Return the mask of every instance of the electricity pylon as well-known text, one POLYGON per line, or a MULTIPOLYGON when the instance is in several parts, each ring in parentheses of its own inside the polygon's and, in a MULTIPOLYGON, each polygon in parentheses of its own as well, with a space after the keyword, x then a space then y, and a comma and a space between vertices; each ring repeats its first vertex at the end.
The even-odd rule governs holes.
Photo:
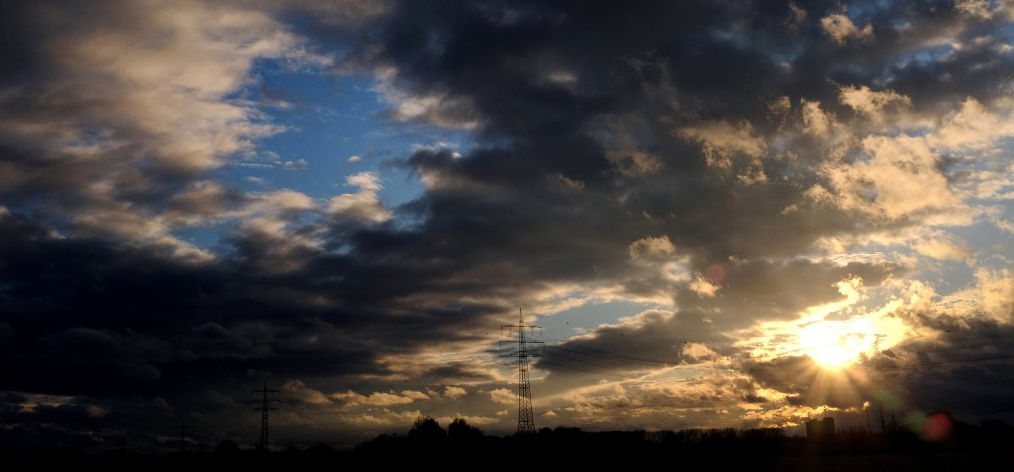
POLYGON ((519 320, 517 324, 510 324, 502 325, 501 332, 505 330, 512 334, 516 329, 517 335, 516 339, 501 340, 499 343, 501 347, 506 343, 515 344, 517 348, 505 356, 517 358, 518 379, 517 386, 518 408, 518 416, 517 433, 532 433, 536 431, 534 421, 529 374, 529 357, 542 357, 542 341, 526 339, 526 330, 531 330, 533 337, 536 328, 541 330, 541 326, 534 325, 525 323, 521 309, 519 307, 519 320), (541 349, 530 350, 529 345, 535 345, 541 349))
POLYGON ((267 380, 265 377, 263 387, 264 388, 250 391, 253 394, 261 394, 261 399, 252 398, 250 402, 254 404, 253 411, 261 411, 261 428, 260 439, 258 449, 264 451, 268 451, 269 441, 269 429, 268 425, 269 411, 278 410, 277 405, 280 403, 278 390, 268 389, 267 380))

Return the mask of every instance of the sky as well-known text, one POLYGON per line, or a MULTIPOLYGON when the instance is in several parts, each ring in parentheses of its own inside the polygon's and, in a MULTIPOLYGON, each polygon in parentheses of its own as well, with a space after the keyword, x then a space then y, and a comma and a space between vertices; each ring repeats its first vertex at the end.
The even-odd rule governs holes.
POLYGON ((544 345, 531 362, 536 427, 575 426, 590 430, 768 427, 796 428, 807 419, 833 415, 846 426, 861 426, 867 410, 918 431, 927 412, 944 409, 967 421, 1014 418, 1014 4, 1009 0, 921 1, 426 1, 139 1, 5 2, 0 24, 0 438, 14 448, 167 450, 185 422, 193 442, 257 442, 260 416, 249 408, 250 392, 267 380, 283 400, 270 419, 274 444, 353 444, 381 433, 403 431, 420 415, 446 423, 457 416, 491 433, 511 433, 517 422, 514 367, 498 348, 502 325, 517 322, 519 309, 544 345))

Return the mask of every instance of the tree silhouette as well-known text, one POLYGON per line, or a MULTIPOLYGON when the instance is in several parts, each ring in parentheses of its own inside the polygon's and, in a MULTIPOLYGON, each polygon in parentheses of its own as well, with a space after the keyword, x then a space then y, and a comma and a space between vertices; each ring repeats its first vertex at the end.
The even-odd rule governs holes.
POLYGON ((450 424, 447 429, 448 437, 454 441, 464 441, 475 440, 483 437, 483 433, 479 428, 469 425, 463 418, 455 418, 450 424))
POLYGON ((413 442, 437 442, 446 439, 446 433, 440 426, 437 421, 430 417, 421 417, 417 419, 408 433, 408 439, 413 442))

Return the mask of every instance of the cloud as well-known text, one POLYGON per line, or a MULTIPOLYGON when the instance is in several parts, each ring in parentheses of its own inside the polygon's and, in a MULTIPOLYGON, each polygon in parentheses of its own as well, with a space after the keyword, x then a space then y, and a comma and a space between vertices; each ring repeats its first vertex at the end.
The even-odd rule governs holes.
POLYGON ((1007 269, 997 272, 990 271, 981 267, 975 273, 975 277, 981 292, 983 310, 991 317, 1001 322, 1009 323, 1014 322, 1014 273, 1007 269))
POLYGON ((967 248, 961 246, 953 242, 941 239, 930 239, 919 241, 913 244, 913 249, 917 252, 938 259, 949 259, 963 261, 969 260, 971 256, 967 248))
POLYGON ((983 0, 960 0, 955 3, 954 8, 962 14, 974 18, 982 20, 989 20, 993 18, 994 11, 990 6, 990 2, 983 0))
POLYGON ((430 398, 430 396, 422 392, 414 390, 407 390, 400 392, 403 397, 411 398, 415 400, 425 400, 430 398))
POLYGON ((713 297, 721 287, 699 274, 698 274, 689 286, 690 290, 702 297, 713 297))
POLYGON ((294 7, 312 12, 324 23, 333 27, 355 30, 363 27, 390 13, 395 6, 395 2, 388 0, 342 0, 324 3, 302 0, 291 0, 281 3, 265 2, 267 7, 278 7, 283 6, 294 7))
POLYGON ((408 404, 420 399, 416 392, 412 392, 406 395, 384 392, 374 392, 368 395, 362 395, 351 391, 333 393, 328 396, 330 400, 343 402, 345 407, 358 407, 362 406, 375 407, 384 407, 408 404))
POLYGON ((444 396, 454 399, 461 397, 467 394, 467 391, 463 388, 455 386, 445 386, 444 396))
POLYGON ((266 216, 282 218, 315 209, 317 205, 309 196, 297 191, 286 189, 271 192, 241 193, 213 181, 203 180, 193 182, 171 198, 166 209, 161 216, 171 227, 202 226, 232 220, 266 216))
POLYGON ((894 103, 902 105, 911 105, 911 100, 907 97, 899 94, 893 90, 875 91, 871 90, 868 86, 863 85, 859 87, 853 86, 841 86, 839 89, 839 98, 842 104, 848 106, 857 112, 864 115, 869 118, 882 121, 883 117, 882 109, 894 103))
POLYGON ((642 238, 630 243, 628 250, 631 259, 643 259, 652 260, 672 258, 676 253, 676 248, 669 239, 668 236, 662 236, 642 238))
POLYGON ((1014 119, 989 112, 979 101, 969 97, 962 102, 959 109, 946 118, 943 123, 934 133, 927 137, 928 144, 936 148, 950 149, 968 148, 981 151, 990 147, 999 139, 1014 135, 1014 119))
POLYGON ((819 101, 810 101, 802 98, 801 102, 804 127, 803 128, 804 132, 820 137, 827 136, 832 130, 834 120, 833 116, 830 116, 822 110, 819 101))
POLYGON ((956 213, 963 208, 962 201, 952 188, 938 166, 939 159, 923 138, 901 135, 896 137, 880 136, 869 136, 862 141, 862 149, 870 156, 868 160, 828 167, 827 176, 837 194, 838 202, 843 208, 889 219, 914 218, 927 217, 936 214, 956 213), (926 198, 914 199, 909 197, 917 192, 926 198))
POLYGON ((732 157, 736 154, 742 154, 755 159, 764 155, 766 151, 766 145, 763 139, 755 135, 751 124, 745 121, 735 124, 724 121, 717 121, 679 130, 678 135, 686 139, 695 140, 702 144, 708 164, 720 167, 730 167, 732 157))
POLYGON ((489 391, 490 399, 494 402, 500 404, 511 405, 516 403, 517 399, 516 395, 512 392, 506 389, 501 388, 499 389, 494 389, 489 391))
POLYGON ((331 401, 327 396, 318 390, 307 387, 302 381, 294 379, 288 381, 284 384, 282 389, 286 394, 287 397, 296 399, 298 401, 316 405, 326 404, 331 401))
POLYGON ((360 188, 358 193, 344 194, 333 197, 329 202, 328 213, 339 218, 346 218, 371 223, 379 223, 391 219, 392 213, 381 203, 378 192, 383 188, 376 174, 372 172, 362 172, 346 177, 346 184, 360 188))
POLYGON ((305 40, 263 12, 188 1, 172 8, 151 4, 16 8, 12 13, 24 22, 10 34, 20 36, 23 28, 31 28, 37 41, 17 43, 17 49, 9 49, 6 58, 30 58, 17 73, 23 80, 4 83, 1 142, 5 155, 1 162, 4 199, 33 208, 68 231, 99 237, 124 238, 137 244, 161 247, 181 257, 209 260, 210 256, 176 237, 171 223, 160 216, 152 203, 168 196, 202 172, 216 168, 254 152, 256 140, 284 131, 284 127, 271 123, 253 104, 235 96, 251 81, 250 70, 257 60, 282 60, 297 69, 324 66, 330 59, 308 51, 305 40), (65 27, 69 18, 76 18, 73 29, 65 27))
POLYGON ((606 157, 615 162, 621 173, 632 176, 636 176, 652 174, 659 171, 664 165, 660 157, 652 154, 634 150, 630 150, 618 151, 607 151, 606 157))
POLYGON ((358 187, 362 190, 375 192, 380 190, 382 187, 376 174, 371 172, 362 172, 348 176, 346 179, 347 184, 358 187))
POLYGON ((844 45, 851 40, 869 40, 873 38, 874 33, 872 23, 860 28, 847 16, 841 13, 834 13, 820 19, 820 24, 824 31, 832 41, 839 45, 844 45))
POLYGON ((421 94, 412 92, 404 89, 398 85, 399 71, 396 67, 389 66, 379 70, 376 74, 377 82, 374 89, 390 106, 390 118, 395 121, 404 122, 421 122, 444 128, 457 128, 470 129, 477 127, 476 113, 472 104, 466 99, 435 91, 421 94))
POLYGON ((701 360, 709 360, 717 358, 719 355, 705 345, 700 343, 688 343, 683 346, 683 355, 688 358, 700 361, 701 360))

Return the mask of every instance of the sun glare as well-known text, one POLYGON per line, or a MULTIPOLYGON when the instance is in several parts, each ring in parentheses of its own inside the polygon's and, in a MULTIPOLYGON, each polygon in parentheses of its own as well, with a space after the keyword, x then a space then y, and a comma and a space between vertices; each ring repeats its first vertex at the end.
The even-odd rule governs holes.
POLYGON ((797 333, 803 352, 820 365, 829 368, 842 368, 849 365, 858 360, 861 355, 874 347, 876 336, 870 333, 853 331, 846 323, 826 321, 808 325, 800 329, 797 333))

